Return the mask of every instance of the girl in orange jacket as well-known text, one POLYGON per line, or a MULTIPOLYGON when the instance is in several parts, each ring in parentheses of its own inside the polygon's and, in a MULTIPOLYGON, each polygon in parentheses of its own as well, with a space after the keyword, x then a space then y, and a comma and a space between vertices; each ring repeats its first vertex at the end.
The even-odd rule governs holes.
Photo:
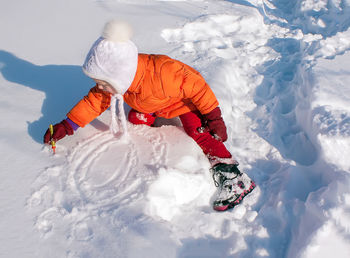
POLYGON ((95 81, 96 85, 90 89, 89 93, 68 112, 67 118, 53 127, 54 131, 52 135, 47 131, 44 136, 44 143, 48 143, 52 140, 57 141, 68 135, 72 135, 79 127, 83 127, 104 112, 110 105, 112 94, 122 94, 124 100, 131 108, 128 117, 129 122, 136 124, 143 124, 152 126, 157 117, 171 118, 179 116, 186 133, 196 141, 211 162, 213 174, 217 176, 216 183, 220 182, 221 188, 228 182, 241 177, 240 184, 235 183, 236 189, 232 191, 233 183, 229 183, 231 186, 229 202, 226 189, 225 196, 214 202, 214 208, 218 210, 225 210, 234 206, 250 191, 254 188, 254 183, 244 174, 238 170, 237 163, 225 146, 223 142, 227 140, 226 127, 222 117, 218 102, 213 92, 200 74, 193 68, 181 62, 164 55, 139 54, 134 43, 130 40, 131 30, 128 25, 120 22, 113 21, 106 24, 102 35, 93 45, 88 54, 83 66, 84 73, 95 81), (227 173, 231 174, 231 177, 227 177, 227 173))

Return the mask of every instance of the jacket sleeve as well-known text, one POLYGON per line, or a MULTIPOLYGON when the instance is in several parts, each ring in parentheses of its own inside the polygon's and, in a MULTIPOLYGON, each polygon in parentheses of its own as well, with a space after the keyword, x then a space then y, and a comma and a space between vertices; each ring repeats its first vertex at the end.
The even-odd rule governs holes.
POLYGON ((111 98, 110 94, 106 93, 96 87, 91 88, 87 96, 86 96, 81 100, 68 112, 67 117, 75 123, 81 127, 83 127, 92 121, 97 117, 103 113, 110 105, 111 98))
POLYGON ((167 82, 171 82, 172 86, 167 88, 165 91, 167 95, 174 97, 181 97, 184 102, 191 101, 202 114, 206 114, 210 112, 214 109, 219 105, 218 101, 215 95, 200 73, 191 67, 176 60, 172 60, 164 64, 162 68, 162 81, 166 80, 167 82))

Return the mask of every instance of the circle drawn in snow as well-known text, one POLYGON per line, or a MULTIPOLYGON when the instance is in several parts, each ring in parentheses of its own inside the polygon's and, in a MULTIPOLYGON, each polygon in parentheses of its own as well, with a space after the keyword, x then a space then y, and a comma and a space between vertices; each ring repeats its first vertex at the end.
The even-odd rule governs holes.
POLYGON ((92 189, 96 188, 100 188, 106 186, 112 182, 120 183, 119 178, 123 176, 122 170, 127 164, 127 155, 131 150, 126 146, 122 146, 117 144, 109 147, 107 151, 95 158, 93 163, 88 167, 86 168, 86 172, 84 176, 85 185, 92 189))
POLYGON ((79 241, 88 241, 92 239, 94 235, 93 230, 84 222, 79 222, 73 227, 72 232, 72 234, 75 239, 79 241))
POLYGON ((49 209, 48 209, 41 214, 40 215, 37 219, 35 224, 37 228, 39 231, 44 236, 53 230, 54 226, 54 221, 58 221, 60 218, 66 214, 64 210, 57 208, 53 207, 49 209))
POLYGON ((118 196, 120 192, 124 192, 126 190, 128 180, 133 180, 132 174, 130 173, 137 163, 137 156, 132 144, 121 141, 109 133, 103 133, 78 147, 80 151, 75 151, 72 156, 69 170, 72 171, 71 180, 75 186, 77 191, 81 194, 84 200, 88 202, 100 202, 118 196))

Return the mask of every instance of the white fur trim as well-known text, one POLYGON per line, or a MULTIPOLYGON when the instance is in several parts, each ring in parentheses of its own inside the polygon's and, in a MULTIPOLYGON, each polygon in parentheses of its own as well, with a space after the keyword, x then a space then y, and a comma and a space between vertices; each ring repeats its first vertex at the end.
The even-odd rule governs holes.
POLYGON ((102 37, 108 40, 115 42, 124 42, 129 41, 132 35, 132 30, 131 26, 127 23, 122 21, 114 20, 112 20, 105 24, 104 29, 102 33, 102 37))

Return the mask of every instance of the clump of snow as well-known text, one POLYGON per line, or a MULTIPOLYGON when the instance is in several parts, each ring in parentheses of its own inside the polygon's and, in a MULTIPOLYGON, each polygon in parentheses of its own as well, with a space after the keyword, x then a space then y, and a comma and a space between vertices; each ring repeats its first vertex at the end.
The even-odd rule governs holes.
POLYGON ((335 60, 320 60, 314 69, 315 73, 315 86, 313 90, 314 100, 311 105, 314 111, 313 120, 315 130, 317 130, 317 139, 323 151, 324 157, 327 162, 331 164, 335 164, 338 168, 350 172, 350 164, 348 161, 348 155, 350 152, 350 110, 349 106, 350 100, 350 81, 347 69, 350 65, 349 53, 335 57, 335 60))
POLYGON ((206 179, 208 177, 208 173, 203 173, 204 171, 200 174, 186 173, 182 170, 161 168, 158 172, 159 173, 159 177, 150 187, 148 191, 147 197, 149 201, 146 211, 150 216, 158 216, 165 220, 171 221, 176 216, 182 216, 184 211, 190 209, 198 209, 198 207, 204 206, 211 202, 210 200, 214 193, 212 185, 212 182, 206 179))

